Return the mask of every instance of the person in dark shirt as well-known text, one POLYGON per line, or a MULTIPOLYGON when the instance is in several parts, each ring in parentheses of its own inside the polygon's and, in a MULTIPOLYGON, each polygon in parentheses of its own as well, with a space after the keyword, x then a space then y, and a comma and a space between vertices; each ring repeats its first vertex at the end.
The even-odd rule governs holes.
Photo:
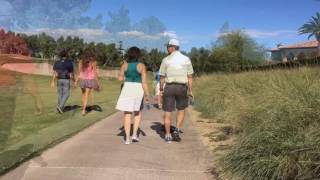
POLYGON ((68 54, 69 53, 65 50, 64 50, 60 52, 59 57, 60 55, 60 60, 55 62, 53 68, 53 77, 51 83, 51 87, 55 87, 55 84, 57 84, 58 102, 56 108, 58 112, 58 113, 62 114, 63 112, 64 106, 67 100, 70 95, 70 80, 74 80, 74 75, 73 62, 67 58, 68 54))

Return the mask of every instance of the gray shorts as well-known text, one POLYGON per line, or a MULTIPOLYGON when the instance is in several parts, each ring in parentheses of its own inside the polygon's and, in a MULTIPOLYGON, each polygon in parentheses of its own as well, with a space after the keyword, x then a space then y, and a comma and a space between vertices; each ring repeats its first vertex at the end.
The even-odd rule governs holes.
POLYGON ((187 85, 183 84, 169 83, 170 84, 166 84, 163 94, 163 110, 166 112, 171 112, 175 110, 175 109, 182 110, 183 110, 188 107, 188 97, 187 93, 188 89, 187 85))

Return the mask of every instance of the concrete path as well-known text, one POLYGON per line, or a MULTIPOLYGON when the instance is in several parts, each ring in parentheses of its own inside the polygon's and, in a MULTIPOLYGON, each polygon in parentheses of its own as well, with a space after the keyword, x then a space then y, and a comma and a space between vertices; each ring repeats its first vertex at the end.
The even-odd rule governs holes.
POLYGON ((0 180, 110 180, 195 180, 201 180, 214 179, 210 173, 211 159, 209 154, 205 148, 201 143, 187 116, 183 130, 182 138, 182 142, 178 143, 174 142, 170 144, 165 143, 163 139, 162 125, 162 112, 154 108, 143 111, 143 120, 140 135, 141 142, 128 145, 124 145, 122 136, 124 132, 119 129, 122 124, 122 113, 117 113, 105 119, 86 129, 80 133, 56 146, 46 151, 39 157, 37 157, 27 162, 0 178, 0 180))

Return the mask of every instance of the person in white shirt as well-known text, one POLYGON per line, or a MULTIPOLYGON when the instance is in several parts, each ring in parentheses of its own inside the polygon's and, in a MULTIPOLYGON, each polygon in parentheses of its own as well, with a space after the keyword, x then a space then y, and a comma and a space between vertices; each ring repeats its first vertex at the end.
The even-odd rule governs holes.
POLYGON ((188 106, 188 95, 193 96, 192 90, 192 86, 193 74, 194 73, 191 61, 188 57, 182 54, 179 50, 180 45, 179 41, 175 39, 171 39, 167 45, 168 56, 164 58, 161 64, 160 69, 160 91, 163 98, 163 109, 165 113, 164 115, 165 137, 165 141, 169 143, 173 140, 178 142, 182 140, 179 135, 180 129, 184 120, 185 110, 188 106), (172 112, 177 108, 176 127, 172 135, 170 131, 171 123, 171 118, 172 112))

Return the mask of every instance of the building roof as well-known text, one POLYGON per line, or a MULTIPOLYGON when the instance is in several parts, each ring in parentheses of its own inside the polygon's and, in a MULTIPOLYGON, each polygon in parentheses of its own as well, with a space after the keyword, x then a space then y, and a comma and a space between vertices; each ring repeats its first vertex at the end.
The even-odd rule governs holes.
POLYGON ((278 51, 282 49, 294 49, 309 48, 317 48, 318 46, 318 41, 314 40, 310 41, 301 42, 296 44, 284 46, 285 45, 280 46, 276 48, 271 49, 271 51, 278 51))

